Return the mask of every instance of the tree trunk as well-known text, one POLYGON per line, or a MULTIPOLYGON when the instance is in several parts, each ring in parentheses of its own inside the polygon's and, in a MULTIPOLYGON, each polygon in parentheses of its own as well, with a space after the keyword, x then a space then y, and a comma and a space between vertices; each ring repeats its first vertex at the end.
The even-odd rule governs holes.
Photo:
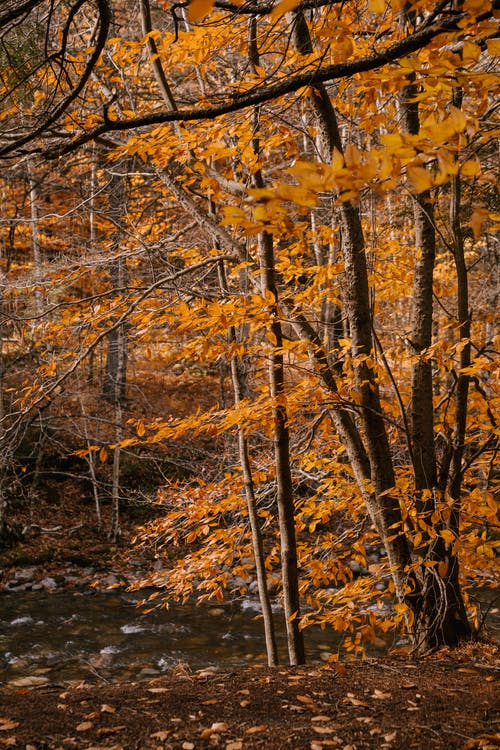
MULTIPOLYGON (((247 442, 243 428, 239 425, 238 432, 238 443, 240 463, 243 477, 252 541, 258 588, 259 598, 262 609, 268 666, 274 666, 278 664, 278 657, 273 616, 267 583, 264 549, 256 501, 247 442)), ((236 407, 241 401, 242 390, 237 358, 233 357, 231 361, 231 374, 236 407)))
MULTIPOLYGON (((127 364, 128 356, 128 339, 126 322, 112 328, 107 337, 107 350, 106 365, 103 386, 103 397, 111 403, 124 402, 126 397, 127 364)), ((114 221, 116 228, 115 236, 111 248, 111 253, 114 257, 118 251, 123 234, 120 223, 124 207, 124 193, 123 178, 112 174, 109 189, 109 204, 110 218, 114 221)), ((109 271, 111 284, 118 294, 122 294, 128 280, 128 273, 126 260, 121 254, 110 262, 109 271)))
POLYGON ((276 477, 276 487, 281 553, 281 567, 289 660, 291 665, 301 664, 305 662, 305 653, 303 635, 299 627, 300 615, 300 598, 299 593, 293 486, 290 463, 289 439, 282 349, 283 345, 281 325, 278 318, 277 290, 274 275, 274 258, 272 237, 264 231, 259 237, 262 289, 266 299, 273 298, 274 302, 270 303, 271 322, 269 328, 272 347, 269 357, 269 384, 272 403, 273 435, 276 477))
MULTIPOLYGON (((298 575, 294 497, 290 461, 289 439, 284 372, 282 327, 279 320, 278 295, 276 280, 273 238, 269 233, 264 231, 258 235, 259 264, 262 294, 268 302, 271 321, 268 333, 272 346, 269 357, 269 387, 272 403, 273 437, 276 478, 276 489, 279 525, 281 560, 281 569, 289 661, 291 665, 305 664, 305 653, 303 633, 300 629, 300 601, 298 575)), ((259 62, 257 44, 257 27, 255 18, 249 21, 249 62, 254 69, 259 62)), ((256 187, 261 188, 265 186, 261 172, 257 171, 252 179, 256 187)), ((258 110, 254 111, 254 132, 258 132, 259 121, 258 110)), ((252 143, 254 151, 258 156, 260 150, 258 138, 254 138, 252 143)))
MULTIPOLYGON (((418 358, 412 369, 410 438, 415 484, 415 495, 418 523, 416 530, 424 533, 423 542, 415 552, 424 560, 414 574, 414 590, 408 598, 412 611, 411 629, 416 650, 424 652, 445 645, 455 645, 471 632, 468 622, 458 577, 459 567, 458 559, 452 552, 452 546, 439 534, 447 525, 446 511, 443 506, 443 487, 439 487, 434 436, 434 416, 432 363, 425 351, 432 343, 433 321, 433 280, 436 250, 436 235, 433 202, 430 191, 412 195, 414 212, 416 256, 414 275, 414 298, 412 328, 410 344, 412 351, 418 358)), ((416 86, 414 80, 401 92, 403 130, 413 135, 418 134, 420 128, 416 86)), ((463 253, 458 217, 459 201, 459 178, 452 178, 451 221, 455 247, 455 259, 463 253)), ((465 429, 464 416, 467 404, 467 386, 465 386, 465 403, 461 397, 459 408, 457 395, 457 409, 460 415, 461 445, 465 429)), ((467 288, 467 276, 464 264, 458 275, 467 288)), ((458 516, 453 533, 458 534, 458 516)), ((451 462, 457 460, 454 452, 451 462)))

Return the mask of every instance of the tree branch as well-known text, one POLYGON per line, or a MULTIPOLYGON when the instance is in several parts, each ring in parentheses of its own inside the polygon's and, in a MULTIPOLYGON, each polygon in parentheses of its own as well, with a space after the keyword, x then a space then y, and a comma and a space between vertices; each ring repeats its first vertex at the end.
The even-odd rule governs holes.
POLYGON ((235 94, 230 92, 221 95, 218 99, 227 98, 222 103, 204 107, 197 107, 175 111, 163 110, 143 116, 123 120, 109 121, 75 138, 69 143, 49 149, 44 154, 49 158, 55 158, 73 151, 85 144, 108 132, 120 132, 171 122, 208 120, 270 101, 303 88, 352 76, 356 74, 378 69, 423 48, 439 35, 456 29, 459 17, 448 17, 435 24, 425 28, 373 55, 347 62, 320 67, 316 70, 287 76, 273 85, 258 87, 253 90, 235 94))

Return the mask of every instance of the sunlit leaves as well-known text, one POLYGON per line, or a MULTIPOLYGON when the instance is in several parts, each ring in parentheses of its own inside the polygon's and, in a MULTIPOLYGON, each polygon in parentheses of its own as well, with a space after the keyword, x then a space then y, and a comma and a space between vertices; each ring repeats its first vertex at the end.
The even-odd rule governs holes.
POLYGON ((188 8, 188 20, 194 22, 199 21, 211 12, 214 4, 213 0, 190 0, 188 8))

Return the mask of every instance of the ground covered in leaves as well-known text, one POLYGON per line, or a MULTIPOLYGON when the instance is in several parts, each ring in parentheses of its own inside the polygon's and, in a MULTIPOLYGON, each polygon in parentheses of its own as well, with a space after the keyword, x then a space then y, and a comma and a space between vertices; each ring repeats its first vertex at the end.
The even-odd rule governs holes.
POLYGON ((450 750, 461 748, 496 748, 500 747, 496 648, 478 651, 472 647, 459 653, 445 652, 423 660, 372 660, 320 666, 235 669, 231 671, 208 670, 195 672, 180 667, 167 676, 150 681, 124 684, 57 686, 35 690, 5 690, 0 693, 0 746, 36 750, 150 750, 200 750, 204 749, 245 750, 264 748, 275 750, 320 750, 331 748, 346 750, 412 748, 450 750))

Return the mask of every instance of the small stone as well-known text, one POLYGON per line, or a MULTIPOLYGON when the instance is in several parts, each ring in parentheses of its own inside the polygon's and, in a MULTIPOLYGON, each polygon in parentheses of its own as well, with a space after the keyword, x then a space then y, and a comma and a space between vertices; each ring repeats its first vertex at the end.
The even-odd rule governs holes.
POLYGON ((57 588, 57 584, 54 578, 50 577, 43 578, 40 583, 43 587, 44 588, 48 590, 52 590, 57 588))

